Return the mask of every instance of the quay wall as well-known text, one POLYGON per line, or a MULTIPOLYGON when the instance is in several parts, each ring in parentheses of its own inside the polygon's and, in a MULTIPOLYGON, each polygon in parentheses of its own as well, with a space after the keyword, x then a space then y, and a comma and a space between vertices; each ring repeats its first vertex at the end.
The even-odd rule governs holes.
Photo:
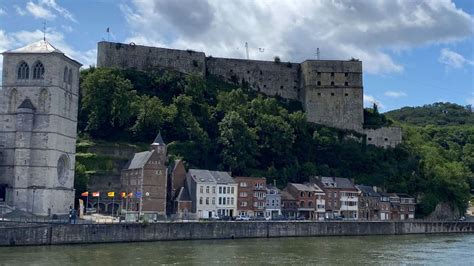
POLYGON ((74 225, 68 224, 30 224, 18 225, 8 224, 0 225, 0 246, 45 245, 76 244, 130 242, 153 241, 187 240, 224 239, 253 238, 293 237, 326 236, 348 236, 381 235, 457 233, 474 233, 474 222, 349 222, 343 221, 339 222, 314 222, 296 221, 294 222, 165 222, 146 224, 78 224, 74 225))

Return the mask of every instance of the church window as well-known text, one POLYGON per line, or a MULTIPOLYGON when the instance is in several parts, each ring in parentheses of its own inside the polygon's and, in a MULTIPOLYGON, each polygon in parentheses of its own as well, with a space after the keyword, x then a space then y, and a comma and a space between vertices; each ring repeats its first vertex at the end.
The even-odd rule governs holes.
POLYGON ((63 82, 67 82, 68 78, 68 69, 66 66, 64 69, 63 80, 63 82))
POLYGON ((68 80, 68 84, 71 85, 72 85, 73 78, 72 69, 69 69, 68 80))
POLYGON ((34 67, 33 72, 33 79, 44 79, 44 75, 45 71, 43 64, 41 62, 37 62, 34 67))
POLYGON ((10 112, 14 112, 16 110, 18 98, 18 93, 16 89, 14 87, 11 92, 10 94, 9 105, 10 112))
POLYGON ((57 170, 58 180, 61 185, 64 185, 68 179, 69 175, 69 168, 70 170, 69 160, 67 156, 68 155, 62 154, 58 160, 57 166, 57 170))
POLYGON ((28 79, 29 77, 29 67, 27 63, 23 61, 22 61, 19 66, 18 69, 18 73, 17 78, 20 79, 28 79))
POLYGON ((42 112, 48 112, 49 106, 49 94, 46 88, 42 88, 40 93, 39 96, 39 102, 38 100, 39 106, 39 111, 42 112))

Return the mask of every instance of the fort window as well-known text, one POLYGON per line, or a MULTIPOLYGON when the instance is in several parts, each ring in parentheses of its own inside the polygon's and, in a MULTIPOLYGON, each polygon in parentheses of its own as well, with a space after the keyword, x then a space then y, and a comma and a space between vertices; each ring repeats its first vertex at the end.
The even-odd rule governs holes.
POLYGON ((345 82, 344 85, 347 86, 348 86, 348 82, 345 82))
POLYGON ((346 71, 345 76, 346 77, 348 77, 348 73, 346 71))
POLYGON ((335 94, 333 93, 331 93, 331 96, 335 96, 335 94))
POLYGON ((34 67, 33 72, 33 79, 44 79, 44 75, 45 71, 43 64, 41 62, 37 62, 34 67))
POLYGON ((23 61, 22 61, 19 66, 18 69, 17 78, 20 79, 28 79, 29 77, 29 67, 27 63, 23 61))
POLYGON ((265 88, 266 88, 266 85, 262 86, 265 88))
POLYGON ((332 86, 336 85, 335 84, 332 80, 331 85, 332 86))
POLYGON ((331 72, 331 77, 334 77, 334 72, 331 72))
POLYGON ((368 140, 369 141, 371 141, 373 139, 369 137, 368 140))
POLYGON ((350 94, 346 93, 345 92, 345 96, 348 96, 350 94))
POLYGON ((386 141, 388 141, 388 138, 383 139, 386 141))
POLYGON ((260 69, 260 75, 263 75, 263 73, 260 69))
POLYGON ((320 76, 321 74, 321 72, 317 72, 317 75, 320 76))
POLYGON ((283 89, 284 87, 285 86, 280 86, 280 89, 283 89))
POLYGON ((321 84, 320 80, 319 82, 318 80, 317 85, 320 86, 321 84))
POLYGON ((317 93, 318 96, 321 96, 321 93, 317 93))
POLYGON ((249 72, 251 71, 247 71, 247 74, 251 73, 249 72))

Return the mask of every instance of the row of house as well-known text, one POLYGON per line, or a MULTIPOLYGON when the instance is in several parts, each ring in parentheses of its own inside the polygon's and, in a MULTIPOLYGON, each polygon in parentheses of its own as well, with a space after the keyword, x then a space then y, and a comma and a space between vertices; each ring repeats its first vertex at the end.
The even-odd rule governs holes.
POLYGON ((266 177, 233 177, 228 172, 193 169, 186 170, 183 160, 177 160, 167 165, 166 145, 159 134, 148 151, 135 154, 122 172, 122 190, 140 196, 128 198, 122 201, 121 212, 133 217, 142 216, 147 216, 151 219, 155 219, 159 216, 173 216, 179 218, 192 218, 211 219, 219 217, 234 217, 240 215, 273 218, 282 216, 310 220, 338 219, 342 218, 353 220, 400 220, 413 219, 415 210, 415 199, 409 195, 383 192, 374 187, 354 184, 350 179, 337 177, 311 177, 309 182, 303 184, 289 183, 282 191, 274 185, 267 184, 266 177))

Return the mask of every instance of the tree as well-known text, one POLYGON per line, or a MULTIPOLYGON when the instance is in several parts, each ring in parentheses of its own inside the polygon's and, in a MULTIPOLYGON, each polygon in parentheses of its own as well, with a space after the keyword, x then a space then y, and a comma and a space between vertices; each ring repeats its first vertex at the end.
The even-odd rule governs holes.
POLYGON ((86 77, 81 85, 83 95, 82 100, 82 106, 86 115, 88 120, 86 129, 91 135, 101 137, 109 135, 113 129, 122 129, 127 125, 132 114, 132 103, 136 94, 130 81, 123 78, 110 69, 97 69, 91 73, 86 77))
POLYGON ((257 152, 257 136, 254 131, 249 128, 247 124, 237 112, 232 111, 227 113, 221 122, 219 122, 219 128, 220 134, 218 142, 222 145, 222 150, 221 154, 223 165, 234 173, 238 174, 242 174, 247 172, 249 168, 255 165, 255 156, 257 152))

